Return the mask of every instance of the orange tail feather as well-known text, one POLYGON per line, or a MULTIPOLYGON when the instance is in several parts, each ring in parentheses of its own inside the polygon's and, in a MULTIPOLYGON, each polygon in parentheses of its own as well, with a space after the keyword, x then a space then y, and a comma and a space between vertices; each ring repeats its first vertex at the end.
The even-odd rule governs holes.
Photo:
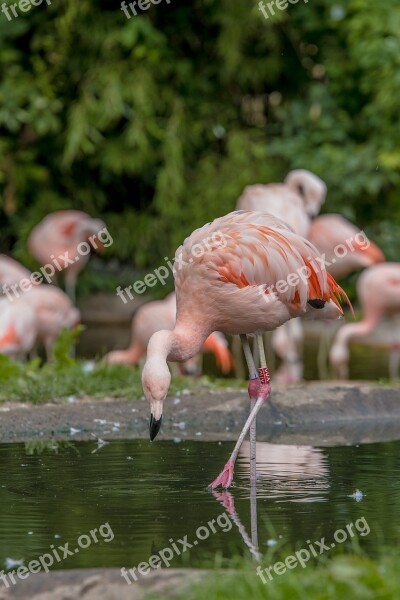
POLYGON ((233 357, 227 345, 216 333, 212 333, 206 340, 203 345, 203 350, 206 351, 212 352, 215 356, 217 364, 221 371, 225 374, 229 373, 233 369, 234 363, 233 357))
POLYGON ((15 327, 14 325, 10 325, 6 330, 2 336, 0 338, 0 349, 6 347, 11 344, 18 344, 20 340, 17 336, 16 332, 15 327))

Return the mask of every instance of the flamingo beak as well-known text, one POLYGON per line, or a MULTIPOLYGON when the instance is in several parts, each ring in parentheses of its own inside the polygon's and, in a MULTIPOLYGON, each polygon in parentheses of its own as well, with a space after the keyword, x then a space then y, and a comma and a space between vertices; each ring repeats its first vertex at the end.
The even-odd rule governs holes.
POLYGON ((158 419, 156 419, 151 413, 149 431, 150 436, 150 440, 153 441, 157 435, 161 427, 162 421, 162 416, 158 419))

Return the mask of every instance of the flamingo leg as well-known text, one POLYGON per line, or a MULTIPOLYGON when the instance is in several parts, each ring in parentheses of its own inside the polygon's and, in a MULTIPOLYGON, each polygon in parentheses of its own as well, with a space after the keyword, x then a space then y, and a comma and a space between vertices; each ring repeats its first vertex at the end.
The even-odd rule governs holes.
POLYGON ((70 277, 66 276, 65 279, 65 290, 72 303, 75 304, 76 300, 76 280, 70 277))
MULTIPOLYGON (((245 334, 240 336, 249 373, 249 385, 250 407, 251 412, 254 408, 258 397, 252 393, 255 386, 250 385, 250 382, 258 379, 258 375, 253 355, 250 348, 248 337, 245 334)), ((256 481, 256 422, 254 418, 250 428, 250 481, 252 486, 254 486, 256 481)), ((254 353, 258 349, 257 355, 260 356, 259 351, 259 345, 254 344, 253 349, 254 353)), ((257 344, 259 344, 258 336, 257 338, 257 344)))
MULTIPOLYGON (((231 485, 233 479, 234 465, 240 448, 260 409, 270 394, 271 389, 269 373, 266 366, 262 367, 258 370, 259 378, 258 378, 253 359, 251 356, 251 361, 249 367, 250 374, 254 376, 250 379, 248 388, 250 398, 255 400, 254 406, 251 409, 250 414, 242 430, 232 453, 222 472, 208 487, 213 489, 220 485, 227 488, 231 485)), ((246 337, 246 340, 242 339, 243 347, 247 361, 248 355, 247 347, 249 342, 246 337)), ((255 452, 254 450, 254 461, 250 463, 256 467, 255 452)), ((265 363, 265 354, 259 358, 265 363)), ((255 428, 253 432, 255 435, 255 428)))

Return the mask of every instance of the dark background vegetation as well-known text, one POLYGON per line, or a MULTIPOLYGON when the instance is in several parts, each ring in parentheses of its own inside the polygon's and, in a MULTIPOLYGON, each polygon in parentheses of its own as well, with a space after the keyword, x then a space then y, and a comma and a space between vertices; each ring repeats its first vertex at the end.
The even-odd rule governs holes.
POLYGON ((50 6, 44 3, 10 22, 0 12, 0 191, 1 211, 0 250, 11 253, 29 265, 24 241, 33 225, 49 211, 72 206, 103 217, 115 239, 104 258, 115 265, 130 264, 142 269, 162 263, 194 228, 233 209, 243 187, 248 183, 280 181, 291 168, 303 167, 313 170, 327 182, 329 190, 324 212, 340 212, 364 228, 382 246, 388 258, 398 260, 400 247, 400 152, 399 119, 400 77, 400 1, 383 4, 374 0, 312 0, 306 4, 301 1, 267 20, 259 12, 256 0, 174 0, 161 3, 128 21, 116 0, 54 0, 50 6))

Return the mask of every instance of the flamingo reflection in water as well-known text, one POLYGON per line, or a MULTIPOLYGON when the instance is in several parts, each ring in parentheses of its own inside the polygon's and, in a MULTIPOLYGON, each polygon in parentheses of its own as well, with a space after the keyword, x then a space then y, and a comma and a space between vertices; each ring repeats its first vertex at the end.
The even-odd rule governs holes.
MULTIPOLYGON (((274 499, 278 502, 318 502, 326 500, 327 493, 330 488, 328 463, 326 457, 321 449, 309 446, 276 444, 257 442, 257 480, 251 480, 250 495, 251 537, 246 531, 236 510, 233 495, 227 491, 220 492, 213 490, 214 497, 222 504, 236 526, 244 542, 254 559, 259 563, 261 556, 259 551, 257 513, 257 499, 263 498, 274 499), (257 484, 259 484, 259 490, 257 494, 257 484)), ((249 459, 249 442, 244 442, 240 451, 238 458, 239 473, 247 479, 251 471, 249 459)), ((246 482, 246 495, 249 487, 246 482)))

